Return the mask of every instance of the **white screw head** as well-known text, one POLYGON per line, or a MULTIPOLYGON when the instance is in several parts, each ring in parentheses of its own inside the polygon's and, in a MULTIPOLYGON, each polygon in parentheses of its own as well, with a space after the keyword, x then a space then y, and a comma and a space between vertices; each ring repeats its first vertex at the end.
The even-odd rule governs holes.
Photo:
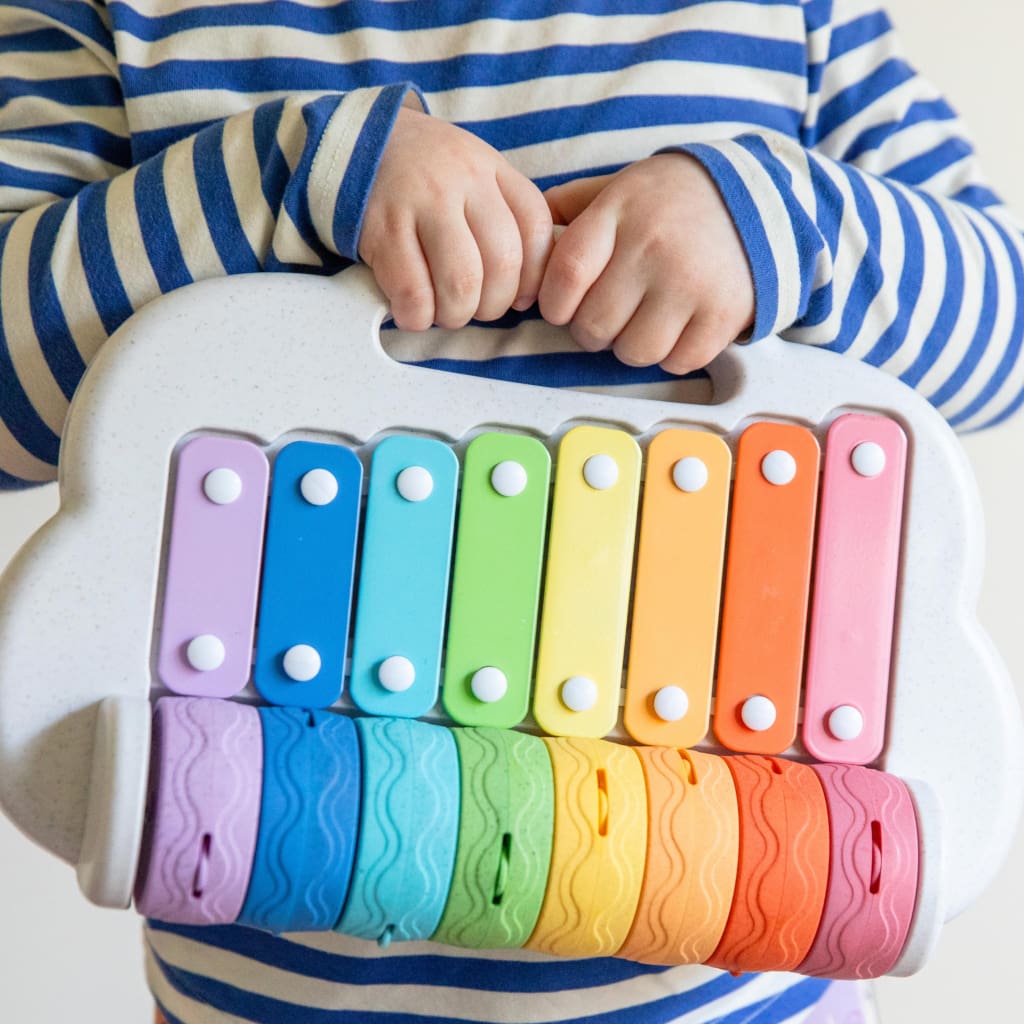
POLYGON ((299 644, 293 646, 286 651, 283 660, 283 671, 292 681, 300 682, 310 681, 319 674, 321 667, 321 659, 317 650, 310 645, 299 644))
POLYGON ((741 719, 744 725, 752 731, 761 732, 770 729, 775 722, 777 714, 775 705, 770 699, 761 695, 750 696, 744 703, 741 712, 741 719))
POLYGON ((223 467, 208 472, 204 477, 202 486, 205 496, 212 502, 219 505, 233 504, 240 496, 242 491, 242 480, 237 472, 229 468, 223 467))
POLYGON ((583 676, 573 676, 563 683, 560 693, 563 704, 570 710, 577 712, 585 712, 590 710, 596 705, 598 697, 598 688, 596 683, 590 678, 583 676))
POLYGON ((226 653, 224 644, 218 637, 212 634, 203 634, 197 636, 190 641, 186 650, 186 658, 193 669, 200 672, 213 671, 221 667, 225 659, 226 653))
POLYGON ((761 465, 762 474, 767 481, 777 486, 783 486, 788 484, 794 479, 797 469, 796 461, 790 453, 784 450, 775 450, 768 453, 763 459, 761 465))
POLYGON ((300 483, 300 491, 303 498, 307 503, 316 506, 324 506, 330 504, 337 497, 339 486, 336 477, 326 469, 318 468, 309 471, 302 476, 300 483))
POLYGON ((666 722, 672 722, 680 720, 686 715, 688 708, 688 696, 683 689, 675 685, 670 685, 661 688, 654 696, 654 710, 657 717, 666 722))
POLYGON ((426 468, 419 466, 411 466, 402 470, 398 475, 396 482, 396 486, 399 493, 405 500, 412 502, 422 501, 429 497, 433 489, 433 478, 426 468))
POLYGON ((886 454, 884 449, 875 442, 868 441, 858 444, 851 453, 851 463, 855 471, 863 477, 872 478, 878 476, 884 471, 886 463, 886 454))
POLYGON ((828 718, 828 730, 835 739, 842 741, 851 741, 857 739, 863 731, 864 725, 864 719, 862 713, 856 708, 850 705, 841 705, 832 710, 828 718))
POLYGON ((495 703, 504 697, 508 689, 507 676, 497 667, 487 666, 476 671, 471 680, 471 689, 474 696, 483 703, 495 703))
POLYGON ((506 460, 495 465, 491 473, 490 480, 492 488, 500 495, 506 497, 518 496, 527 486, 528 478, 525 468, 518 462, 511 460, 506 460))
POLYGON ((403 656, 395 655, 385 659, 378 668, 378 680, 381 686, 390 692, 399 693, 408 690, 413 684, 415 680, 415 669, 413 663, 403 656))
POLYGON ((706 486, 709 476, 706 464, 700 458, 689 456, 677 461, 674 465, 672 471, 673 482, 679 490, 689 493, 698 492, 706 486))
POLYGON ((607 490, 614 486, 618 479, 619 470, 614 458, 606 454, 597 454, 587 459, 583 468, 583 475, 588 485, 596 490, 607 490))

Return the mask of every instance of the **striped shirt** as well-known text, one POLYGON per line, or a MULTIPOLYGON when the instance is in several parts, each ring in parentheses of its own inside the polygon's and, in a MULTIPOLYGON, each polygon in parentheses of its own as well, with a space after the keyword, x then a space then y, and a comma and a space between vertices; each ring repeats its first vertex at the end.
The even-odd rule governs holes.
MULTIPOLYGON (((736 223, 752 267, 756 293, 755 339, 774 332, 881 366, 920 391, 959 429, 980 429, 1012 414, 1024 397, 1022 245, 1018 225, 985 183, 959 120, 940 95, 904 61, 886 15, 868 0, 504 0, 488 18, 453 0, 207 0, 12 0, 0 4, 0 487, 52 480, 67 406, 84 369, 103 342, 132 312, 155 297, 196 280, 258 270, 333 273, 355 259, 363 211, 396 111, 414 93, 430 112, 482 137, 542 188, 619 168, 665 148, 688 151, 712 174, 736 223)), ((383 951, 335 934, 278 938, 239 928, 191 929, 153 925, 148 932, 150 981, 171 1022, 640 1021, 804 1021, 825 983, 779 975, 734 978, 703 968, 656 968, 610 960, 556 962, 531 954, 488 955, 419 944, 383 951)), ((587 354, 536 329, 538 313, 530 311, 455 332, 389 333, 388 348, 398 358, 487 376, 666 397, 692 392, 658 368, 629 369, 608 353, 587 354)))

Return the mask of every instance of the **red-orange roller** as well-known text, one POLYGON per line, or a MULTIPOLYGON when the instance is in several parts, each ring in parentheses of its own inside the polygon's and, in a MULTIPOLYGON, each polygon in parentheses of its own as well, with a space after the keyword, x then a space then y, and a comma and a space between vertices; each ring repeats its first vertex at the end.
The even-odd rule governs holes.
POLYGON ((750 755, 725 758, 734 779, 738 799, 740 843, 736 888, 732 908, 722 939, 707 963, 736 973, 772 970, 791 971, 801 964, 813 942, 822 915, 828 879, 830 844, 828 811, 821 784, 811 767, 774 757, 750 755))

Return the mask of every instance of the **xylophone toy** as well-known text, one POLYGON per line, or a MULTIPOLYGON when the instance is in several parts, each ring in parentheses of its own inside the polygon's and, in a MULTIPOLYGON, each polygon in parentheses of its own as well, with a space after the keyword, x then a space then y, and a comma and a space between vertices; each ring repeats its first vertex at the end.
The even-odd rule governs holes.
POLYGON ((387 311, 367 271, 354 268, 335 278, 258 275, 198 284, 153 302, 120 328, 92 365, 73 403, 60 463, 61 511, 22 548, 0 581, 0 794, 7 813, 31 838, 72 864, 89 899, 179 923, 239 923, 277 932, 328 929, 381 942, 427 938, 475 948, 523 948, 566 956, 617 955, 658 964, 706 963, 736 971, 782 969, 843 978, 912 973, 924 963, 942 927, 987 886, 1007 853, 1019 816, 1024 768, 1021 719, 1005 669, 973 615, 982 558, 980 506, 965 456, 940 416, 901 384, 856 362, 774 340, 728 351, 711 366, 714 403, 691 405, 542 389, 401 366, 382 352, 378 330, 387 311))

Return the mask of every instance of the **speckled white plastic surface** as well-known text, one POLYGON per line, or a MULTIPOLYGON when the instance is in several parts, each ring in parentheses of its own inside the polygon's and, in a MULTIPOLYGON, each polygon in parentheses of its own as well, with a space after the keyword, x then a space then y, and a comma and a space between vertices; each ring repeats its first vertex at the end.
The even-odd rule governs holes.
POLYGON ((291 432, 363 445, 385 431, 423 432, 457 444, 482 425, 503 424, 555 443, 569 427, 583 421, 619 426, 641 441, 664 425, 692 425, 718 432, 731 444, 749 420, 766 417, 803 423, 822 433, 836 416, 851 409, 883 412, 898 418, 910 437, 912 467, 906 507, 894 673, 886 748, 878 766, 910 781, 922 821, 925 883, 908 946, 896 971, 916 970, 934 944, 940 923, 964 909, 990 881, 1006 855, 1018 819, 1024 780, 1024 747, 1019 710, 1002 662, 974 618, 982 553, 981 513, 967 461, 952 433, 924 401, 885 375, 831 354, 771 341, 728 352, 711 367, 717 405, 691 406, 535 388, 400 366, 381 352, 377 332, 386 310, 368 272, 355 268, 336 278, 253 275, 197 284, 153 303, 126 323, 100 352, 73 402, 61 460, 61 510, 14 558, 0 582, 0 797, 7 814, 33 839, 74 865, 88 896, 109 906, 127 905, 134 874, 147 766, 142 710, 149 695, 169 471, 174 447, 188 433, 213 429, 270 445, 291 432))

